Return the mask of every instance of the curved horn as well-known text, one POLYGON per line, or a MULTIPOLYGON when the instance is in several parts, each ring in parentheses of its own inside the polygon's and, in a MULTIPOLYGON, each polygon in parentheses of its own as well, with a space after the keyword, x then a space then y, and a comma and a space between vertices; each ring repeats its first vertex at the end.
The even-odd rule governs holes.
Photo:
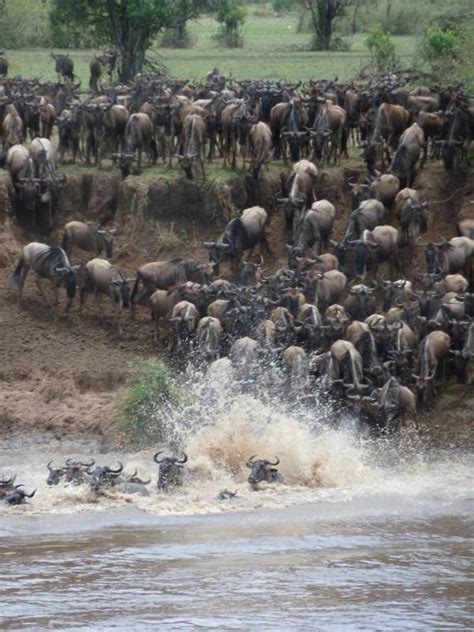
POLYGON ((84 463, 80 462, 80 465, 84 467, 89 468, 95 465, 95 460, 92 460, 91 463, 84 463))
POLYGON ((35 489, 29 494, 25 493, 24 496, 28 498, 32 498, 36 493, 37 490, 35 489))
POLYGON ((271 462, 267 460, 266 463, 269 465, 275 466, 279 464, 280 463, 280 459, 278 457, 274 457, 276 458, 276 462, 274 463, 271 462))
POLYGON ((154 455, 153 459, 155 463, 160 464, 164 459, 161 460, 157 460, 157 457, 164 451, 159 451, 154 455))
POLYGON ((246 466, 250 468, 251 468, 253 464, 253 460, 258 456, 256 455, 252 455, 247 462, 246 466))
POLYGON ((176 459, 176 463, 181 464, 187 463, 188 457, 184 451, 183 453, 183 459, 181 460, 176 459))

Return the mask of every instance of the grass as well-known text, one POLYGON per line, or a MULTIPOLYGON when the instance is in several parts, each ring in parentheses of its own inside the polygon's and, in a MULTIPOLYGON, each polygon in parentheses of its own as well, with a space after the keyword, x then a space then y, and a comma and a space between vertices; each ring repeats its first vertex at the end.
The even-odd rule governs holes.
MULTIPOLYGON (((330 77, 336 73, 340 80, 347 80, 369 63, 369 55, 365 44, 366 34, 360 33, 352 38, 350 50, 346 52, 309 52, 304 49, 310 38, 310 33, 298 33, 296 29, 296 18, 293 14, 280 17, 270 15, 257 16, 250 14, 243 30, 245 44, 242 49, 225 49, 217 47, 212 38, 217 29, 217 24, 213 19, 203 18, 190 24, 191 35, 195 43, 194 48, 184 49, 154 48, 160 60, 169 70, 173 76, 193 80, 199 80, 216 65, 226 75, 231 74, 237 78, 302 79, 330 77)), ((43 80, 56 80, 53 61, 50 56, 50 49, 21 49, 6 51, 11 62, 10 75, 41 76, 43 80)), ((73 50, 67 51, 55 50, 55 52, 69 52, 75 63, 75 72, 84 87, 88 87, 89 73, 89 61, 96 50, 73 50)), ((393 37, 396 47, 396 51, 404 66, 410 66, 416 39, 410 36, 393 37)))
POLYGON ((181 399, 180 389, 175 385, 172 372, 160 359, 150 359, 139 362, 135 367, 136 376, 122 405, 120 416, 121 428, 131 442, 142 445, 151 440, 165 440, 167 436, 167 423, 174 407, 181 399))

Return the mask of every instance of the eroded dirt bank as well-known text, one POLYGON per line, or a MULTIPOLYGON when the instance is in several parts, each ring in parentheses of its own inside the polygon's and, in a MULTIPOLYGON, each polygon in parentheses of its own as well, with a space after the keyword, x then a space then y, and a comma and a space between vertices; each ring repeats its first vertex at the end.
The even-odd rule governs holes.
MULTIPOLYGON (((75 306, 69 317, 62 316, 53 324, 50 308, 44 305, 31 275, 27 280, 24 307, 18 311, 15 292, 7 283, 21 247, 29 241, 45 238, 55 243, 60 242, 63 225, 71 219, 93 220, 111 218, 120 225, 113 261, 127 273, 133 273, 138 265, 157 259, 183 255, 206 259, 207 253, 201 244, 204 238, 215 237, 229 219, 245 207, 261 203, 270 213, 269 239, 273 255, 265 261, 269 273, 285 263, 285 245, 283 219, 275 201, 280 193, 280 174, 268 175, 256 188, 248 177, 235 177, 223 182, 198 185, 179 178, 173 180, 132 177, 123 182, 111 173, 71 173, 60 198, 54 232, 48 236, 24 228, 12 221, 7 176, 0 176, 0 320, 2 327, 0 346, 0 432, 3 437, 27 437, 33 433, 50 434, 58 438, 87 435, 102 440, 108 445, 120 444, 122 440, 117 423, 117 410, 131 376, 135 359, 163 353, 162 348, 154 342, 147 309, 141 309, 136 322, 127 321, 124 333, 120 338, 113 327, 109 305, 103 300, 105 318, 98 321, 91 301, 80 319, 75 306)), ((448 177, 438 164, 420 173, 417 184, 430 202, 449 201, 430 206, 428 238, 454 237, 456 211, 474 194, 473 173, 448 177)), ((434 410, 420 418, 426 436, 444 445, 465 445, 472 440, 471 430, 474 406, 473 386, 465 387, 452 383, 438 401, 434 410)), ((338 212, 334 238, 339 239, 346 226, 350 205, 347 177, 363 171, 362 166, 351 168, 331 169, 321 174, 317 187, 318 197, 328 199, 335 204, 338 212)), ((408 277, 424 268, 419 248, 415 255, 406 259, 404 268, 408 277)), ((77 250, 73 258, 87 260, 77 250)))

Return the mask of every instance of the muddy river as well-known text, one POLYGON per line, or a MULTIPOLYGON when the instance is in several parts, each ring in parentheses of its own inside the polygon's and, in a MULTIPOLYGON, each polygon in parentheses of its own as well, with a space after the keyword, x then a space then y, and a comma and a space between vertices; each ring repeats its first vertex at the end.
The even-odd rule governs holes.
POLYGON ((131 454, 103 452, 98 444, 18 439, 0 447, 0 476, 18 473, 18 480, 38 493, 25 506, 0 508, 0 630, 253 630, 263 626, 276 630, 463 630, 473 629, 472 549, 474 482, 474 455, 447 448, 431 452, 424 449, 422 437, 408 433, 402 440, 373 440, 357 431, 350 419, 333 419, 330 408, 322 406, 317 414, 229 390, 224 398, 194 393, 196 403, 165 423, 176 425, 175 440, 188 452, 188 477, 181 488, 165 493, 156 491, 157 468, 152 459, 155 447, 131 454), (152 478, 148 496, 129 496, 112 490, 97 499, 86 485, 46 487, 46 463, 53 458, 58 464, 67 457, 93 458, 100 464, 123 462, 127 471, 152 478), (254 453, 270 458, 279 456, 282 484, 263 484, 258 492, 248 489, 245 461, 254 453), (216 495, 225 488, 237 492, 234 499, 222 502, 216 495))

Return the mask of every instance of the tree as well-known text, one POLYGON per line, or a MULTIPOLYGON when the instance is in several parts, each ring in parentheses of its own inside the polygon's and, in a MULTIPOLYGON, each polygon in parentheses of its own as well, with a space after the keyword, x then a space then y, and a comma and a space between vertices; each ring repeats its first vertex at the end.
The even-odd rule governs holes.
POLYGON ((115 47, 120 55, 119 74, 121 81, 128 81, 138 72, 142 70, 146 52, 152 44, 153 40, 163 29, 175 26, 190 19, 195 18, 208 7, 208 0, 126 0, 52 0, 51 21, 53 29, 71 25, 93 32, 97 45, 105 45, 115 47))
POLYGON ((357 4, 363 4, 366 0, 298 0, 301 7, 310 15, 312 28, 315 36, 313 45, 313 49, 328 50, 331 48, 331 42, 333 34, 335 21, 344 16, 348 8, 357 4))

